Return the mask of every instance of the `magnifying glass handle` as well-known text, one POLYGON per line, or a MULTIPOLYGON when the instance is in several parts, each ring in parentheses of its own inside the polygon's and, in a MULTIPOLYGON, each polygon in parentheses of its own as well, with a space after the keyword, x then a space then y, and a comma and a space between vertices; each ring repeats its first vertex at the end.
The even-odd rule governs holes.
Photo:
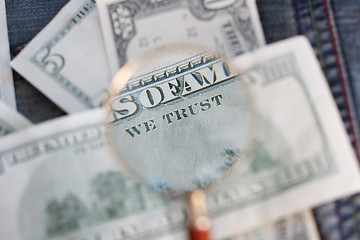
POLYGON ((209 230, 201 230, 189 229, 189 239, 192 240, 211 240, 210 228, 209 230))
POLYGON ((189 227, 188 229, 189 233, 189 240, 211 240, 211 223, 209 217, 207 216, 206 199, 206 194, 202 191, 195 191, 189 195, 188 202, 189 227))

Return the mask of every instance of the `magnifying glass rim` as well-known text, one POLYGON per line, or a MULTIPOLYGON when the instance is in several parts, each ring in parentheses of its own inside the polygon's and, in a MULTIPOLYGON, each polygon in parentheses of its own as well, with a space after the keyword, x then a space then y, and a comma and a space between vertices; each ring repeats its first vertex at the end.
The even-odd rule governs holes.
MULTIPOLYGON (((165 54, 177 50, 182 49, 196 52, 196 55, 207 52, 211 53, 220 58, 229 65, 232 70, 237 69, 232 62, 228 60, 216 51, 209 50, 197 44, 170 44, 165 46, 163 50, 155 50, 149 51, 131 60, 123 66, 121 67, 112 80, 108 91, 109 95, 103 105, 106 114, 104 122, 105 126, 105 134, 108 140, 115 142, 114 135, 107 126, 112 125, 109 122, 108 116, 113 112, 111 105, 116 97, 120 95, 121 90, 123 90, 139 69, 156 56, 164 56, 165 54)), ((230 168, 226 170, 226 176, 222 176, 223 174, 217 177, 215 182, 205 189, 201 189, 209 193, 216 191, 219 189, 231 180, 233 175, 246 170, 251 163, 257 132, 258 120, 258 115, 256 109, 255 99, 252 92, 246 82, 245 82, 239 78, 248 78, 244 73, 239 72, 239 73, 235 75, 239 80, 243 88, 243 92, 246 96, 249 112, 251 119, 249 129, 249 136, 246 140, 244 157, 246 157, 246 160, 242 159, 237 160, 230 168), (239 165, 245 161, 242 165, 247 165, 240 168, 239 165)), ((110 145, 110 148, 116 159, 116 163, 120 166, 120 172, 127 178, 131 179, 136 182, 142 182, 149 186, 148 181, 134 170, 122 155, 118 148, 111 141, 110 145)), ((160 192, 158 189, 153 189, 161 193, 166 193, 172 196, 182 195, 188 192, 178 192, 166 191, 166 189, 160 192)), ((176 62, 165 67, 168 67, 176 64, 176 62)), ((187 59, 182 59, 177 62, 182 62, 187 59)), ((160 69, 160 68, 154 70, 154 72, 160 69)), ((187 58, 191 59, 192 57, 187 58)), ((134 77, 138 78, 139 76, 134 77)))

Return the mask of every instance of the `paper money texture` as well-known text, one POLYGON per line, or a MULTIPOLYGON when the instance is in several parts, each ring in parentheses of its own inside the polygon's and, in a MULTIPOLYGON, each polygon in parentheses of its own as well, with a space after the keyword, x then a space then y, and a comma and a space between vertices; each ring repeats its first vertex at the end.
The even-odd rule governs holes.
POLYGON ((247 232, 238 234, 234 236, 227 238, 222 239, 224 240, 301 240, 320 240, 319 233, 318 234, 316 223, 312 215, 311 210, 307 210, 293 215, 282 218, 276 221, 259 226, 247 232))
POLYGON ((165 45, 173 43, 187 43, 198 44, 214 50, 217 50, 230 57, 236 56, 264 45, 265 41, 255 2, 247 0, 221 1, 207 1, 197 0, 193 1, 177 0, 155 2, 138 0, 134 1, 106 0, 97 0, 106 50, 112 75, 116 73, 121 66, 125 64, 127 60, 139 55, 147 50, 155 48, 160 49, 165 45))
POLYGON ((23 116, 22 115, 11 108, 6 104, 4 102, 0 101, 0 137, 4 136, 15 131, 26 128, 32 125, 30 121, 23 116))
POLYGON ((37 35, 30 42, 11 63, 12 67, 27 80, 57 105, 67 112, 76 112, 100 106, 106 95, 108 84, 111 79, 108 68, 104 46, 102 39, 96 5, 94 0, 73 0, 68 3, 42 31, 37 35))
MULTIPOLYGON (((218 191, 210 194, 208 200, 209 211, 213 224, 214 238, 225 238, 260 225, 343 196, 359 191, 360 181, 356 160, 339 115, 319 65, 309 43, 304 38, 298 37, 267 46, 253 53, 238 57, 233 62, 246 74, 258 105, 261 122, 252 163, 247 171, 237 174, 218 191)), ((110 152, 107 141, 104 137, 102 124, 104 117, 100 109, 68 116, 7 136, 0 140, 0 195, 5 197, 0 199, 1 216, 0 239, 18 240, 23 239, 89 239, 185 239, 186 215, 182 202, 162 197, 145 186, 128 180, 118 171, 116 160, 110 152)))
MULTIPOLYGON (((104 32, 106 40, 106 50, 105 48, 100 26, 100 21, 95 0, 71 0, 55 17, 25 48, 11 63, 12 67, 20 74, 66 112, 72 113, 100 106, 107 95, 108 85, 119 66, 118 59, 122 59, 122 63, 160 44, 170 43, 190 39, 193 43, 202 44, 205 39, 211 46, 215 45, 221 49, 236 55, 264 45, 264 37, 253 1, 234 1, 234 5, 227 6, 227 10, 211 9, 198 9, 202 5, 196 1, 163 1, 167 7, 161 7, 162 4, 149 1, 125 1, 130 8, 140 14, 126 20, 135 21, 132 27, 136 29, 127 40, 125 45, 121 45, 121 50, 119 54, 115 47, 110 49, 112 36, 112 32, 104 32), (108 61, 105 50, 114 51, 115 59, 108 61), (167 31, 175 24, 182 26, 181 31, 167 31), (109 63, 112 67, 116 63, 115 70, 109 71, 109 63), (140 8, 141 12, 131 8, 135 5, 140 8), (165 29, 159 26, 166 22, 165 29), (169 14, 173 20, 169 19, 169 14), (147 23, 145 27, 143 23, 147 23)), ((102 26, 105 30, 111 26, 102 26)))

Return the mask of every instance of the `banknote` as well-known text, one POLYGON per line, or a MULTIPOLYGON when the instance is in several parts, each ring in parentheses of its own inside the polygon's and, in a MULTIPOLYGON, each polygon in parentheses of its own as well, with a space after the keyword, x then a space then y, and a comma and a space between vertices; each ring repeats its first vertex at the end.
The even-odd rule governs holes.
MULTIPOLYGON (((251 89, 257 102, 260 119, 252 162, 246 171, 237 173, 217 191, 208 194, 208 205, 215 239, 227 238, 240 232, 343 196, 359 191, 360 180, 357 164, 338 111, 311 47, 304 38, 299 37, 278 43, 234 59, 233 64, 243 70, 243 77, 251 89)), ((0 194, 5 197, 0 199, 1 216, 0 239, 23 239, 112 240, 119 239, 185 239, 187 215, 182 201, 162 196, 143 184, 131 181, 119 171, 117 158, 111 152, 109 140, 105 134, 105 113, 100 109, 66 116, 10 135, 0 140, 0 194)), ((220 84, 210 88, 220 91, 224 87, 220 84)), ((200 97, 204 93, 199 90, 191 97, 200 97)), ((228 95, 224 94, 222 99, 224 107, 228 95)), ((181 121, 190 121, 186 117, 181 121)), ((153 128, 151 134, 157 134, 153 128)), ((140 152, 146 146, 140 146, 140 152)), ((131 120, 138 121, 135 116, 131 120)))
POLYGON ((97 0, 102 29, 111 72, 114 75, 123 64, 129 59, 149 49, 157 48, 161 49, 165 45, 172 43, 195 43, 200 44, 212 49, 216 49, 231 57, 257 48, 265 44, 264 36, 257 11, 255 1, 243 0, 225 1, 227 0, 215 1, 198 0, 192 1, 177 0, 167 1, 145 1, 97 0))
MULTIPOLYGON (((100 27, 100 22, 95 0, 71 0, 56 16, 26 47, 11 63, 12 67, 50 99, 68 113, 84 110, 100 106, 107 93, 108 84, 112 77, 109 70, 107 58, 100 27)), ((245 2, 241 8, 242 11, 231 14, 226 18, 213 17, 217 11, 211 11, 202 16, 212 21, 208 24, 224 24, 222 35, 225 39, 217 41, 225 47, 232 47, 234 53, 238 54, 264 44, 264 39, 257 16, 252 4, 245 2), (237 20, 230 20, 232 15, 237 20), (246 36, 246 41, 241 39, 246 36)), ((139 29, 133 39, 134 41, 141 37, 144 46, 138 49, 143 53, 147 48, 152 47, 153 43, 148 46, 145 39, 147 35, 153 42, 154 32, 147 29, 139 29)), ((200 25, 192 26, 188 25, 187 30, 191 36, 197 37, 200 33, 200 25)), ((132 50, 124 56, 124 60, 130 58, 134 54, 132 50)), ((161 8, 159 13, 160 17, 165 9, 161 8)), ((188 10, 187 14, 190 19, 192 16, 188 10)), ((151 5, 151 1, 147 1, 146 6, 151 5)), ((187 7, 182 3, 187 1, 176 1, 187 7)), ((169 7, 175 5, 171 3, 169 7)))
POLYGON ((0 48, 0 99, 10 106, 14 109, 16 109, 15 91, 13 82, 12 71, 9 64, 10 62, 10 56, 9 43, 7 27, 6 11, 5 4, 5 0, 1 0, 0 3, 0 43, 1 41, 0 48))
POLYGON ((320 240, 319 234, 311 211, 307 209, 307 211, 289 216, 283 218, 273 222, 255 228, 251 230, 244 233, 238 234, 231 237, 225 238, 222 240, 320 240))
POLYGON ((23 50, 11 63, 12 67, 27 80, 61 108, 67 112, 74 112, 88 109, 100 106, 106 95, 106 90, 111 79, 108 68, 106 56, 103 43, 95 0, 73 0, 68 3, 55 17, 23 50))
POLYGON ((0 137, 21 129, 28 127, 32 125, 30 121, 28 120, 23 116, 22 115, 11 108, 6 104, 4 102, 0 101, 0 137))

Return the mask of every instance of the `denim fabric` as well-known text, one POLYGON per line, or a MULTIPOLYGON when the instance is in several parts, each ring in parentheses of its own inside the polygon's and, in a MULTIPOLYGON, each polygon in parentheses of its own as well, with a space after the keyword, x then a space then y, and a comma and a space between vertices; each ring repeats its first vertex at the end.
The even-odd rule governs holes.
MULTIPOLYGON (((270 43, 296 35, 304 34, 309 38, 315 50, 327 79, 355 149, 359 146, 356 138, 359 127, 356 120, 360 120, 360 4, 360 0, 258 0, 257 3, 266 39, 270 43)), ((68 0, 6 0, 9 35, 11 49, 15 50, 25 44, 53 18, 56 13, 68 0)), ((360 195, 356 195, 314 209, 314 214, 316 218, 322 238, 331 240, 342 239, 360 239, 360 195)), ((65 114, 20 76, 14 73, 18 110, 34 122, 38 122, 65 114)))
POLYGON ((357 114, 357 118, 360 123, 360 26, 360 4, 359 0, 348 0, 344 1, 338 0, 331 2, 334 12, 334 16, 337 26, 337 31, 338 29, 340 43, 344 57, 344 60, 347 67, 348 78, 350 79, 350 83, 356 109, 358 109, 357 114))
POLYGON ((17 47, 27 43, 42 29, 69 0, 6 0, 6 8, 7 12, 8 28, 10 43, 10 49, 14 49, 17 47))
POLYGON ((292 2, 288 0, 258 0, 257 3, 258 9, 264 32, 267 43, 275 42, 293 36, 298 35, 297 26, 297 22, 295 17, 295 13, 292 2))
POLYGON ((349 198, 344 198, 332 203, 321 206, 314 210, 314 214, 316 218, 318 225, 319 230, 323 239, 336 240, 340 240, 360 239, 359 223, 360 211, 360 195, 356 195, 349 198))

